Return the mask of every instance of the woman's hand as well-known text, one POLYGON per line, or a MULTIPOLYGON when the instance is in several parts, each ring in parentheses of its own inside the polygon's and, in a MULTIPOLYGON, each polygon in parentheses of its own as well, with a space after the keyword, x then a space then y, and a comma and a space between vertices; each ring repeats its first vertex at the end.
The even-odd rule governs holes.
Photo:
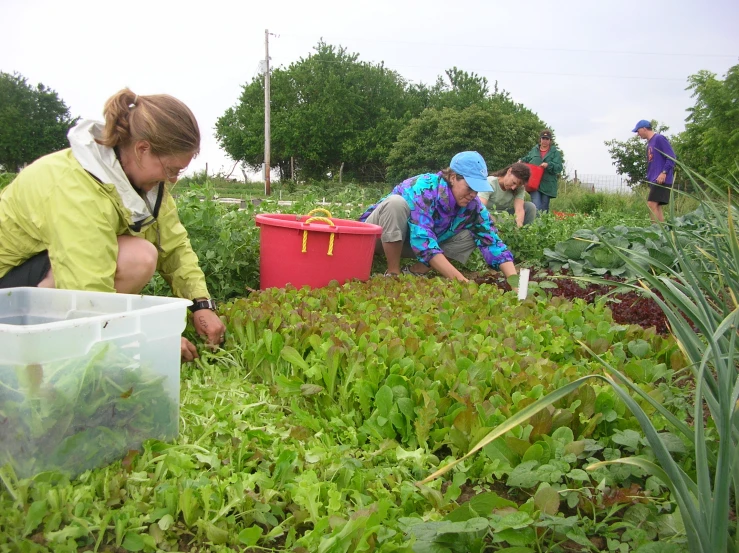
POLYGON ((193 322, 196 332, 201 336, 206 337, 206 343, 213 349, 217 349, 218 345, 222 343, 225 337, 225 326, 216 313, 209 309, 200 309, 193 314, 193 322))
POLYGON ((545 168, 549 167, 547 162, 544 162, 540 164, 540 167, 545 168))
MULTIPOLYGON (((499 269, 504 275, 507 279, 512 276, 518 274, 515 266, 513 262, 505 262, 500 264, 499 269)), ((518 291, 518 287, 512 287, 512 292, 517 293, 518 291)))
POLYGON ((189 340, 184 337, 181 337, 181 362, 187 362, 192 361, 199 356, 196 348, 189 340))
POLYGON ((443 253, 438 253, 430 261, 430 266, 445 278, 454 279, 464 282, 468 282, 468 279, 458 270, 452 265, 443 253))

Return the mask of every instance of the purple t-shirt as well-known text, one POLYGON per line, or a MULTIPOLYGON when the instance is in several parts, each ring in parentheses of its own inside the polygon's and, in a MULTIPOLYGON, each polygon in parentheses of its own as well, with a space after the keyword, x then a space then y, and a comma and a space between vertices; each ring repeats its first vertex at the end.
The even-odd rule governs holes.
POLYGON ((666 184, 672 184, 674 179, 674 170, 675 164, 674 160, 667 157, 676 158, 675 154, 668 140, 660 134, 655 133, 647 144, 647 181, 654 183, 661 172, 666 171, 666 184))
POLYGON ((394 194, 402 196, 410 207, 409 230, 409 242, 421 262, 427 265, 434 256, 443 252, 439 244, 464 230, 469 230, 472 234, 476 244, 488 266, 498 270, 500 263, 513 262, 513 255, 497 234, 488 212, 477 198, 464 207, 457 205, 449 185, 442 177, 442 173, 420 175, 407 179, 395 187, 391 193, 369 208, 360 216, 359 221, 365 221, 383 200, 394 194))

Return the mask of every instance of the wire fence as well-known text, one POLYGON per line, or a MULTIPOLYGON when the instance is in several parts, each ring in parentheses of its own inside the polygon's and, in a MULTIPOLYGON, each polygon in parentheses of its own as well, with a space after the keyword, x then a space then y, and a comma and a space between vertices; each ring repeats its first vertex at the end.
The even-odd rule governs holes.
POLYGON ((576 172, 574 181, 584 187, 594 192, 602 192, 621 193, 628 194, 632 192, 631 188, 628 186, 626 178, 618 175, 581 174, 580 174, 576 172))

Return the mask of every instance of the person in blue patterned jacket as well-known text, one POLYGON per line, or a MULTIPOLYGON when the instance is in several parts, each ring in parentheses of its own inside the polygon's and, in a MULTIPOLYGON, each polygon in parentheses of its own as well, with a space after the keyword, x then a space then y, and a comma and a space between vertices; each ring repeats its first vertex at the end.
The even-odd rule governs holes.
POLYGON ((388 276, 401 274, 401 257, 418 259, 413 266, 403 268, 402 273, 421 275, 433 269, 445 277, 467 282, 466 278, 448 259, 452 259, 464 264, 475 247, 479 248, 485 261, 491 268, 500 270, 506 277, 517 274, 512 253, 499 237, 486 208, 480 203, 477 193, 493 191, 487 179, 488 173, 486 163, 478 152, 466 151, 454 155, 448 168, 436 173, 429 173, 411 177, 395 187, 391 193, 372 206, 358 220, 382 226, 383 230, 376 249, 386 255, 388 276))

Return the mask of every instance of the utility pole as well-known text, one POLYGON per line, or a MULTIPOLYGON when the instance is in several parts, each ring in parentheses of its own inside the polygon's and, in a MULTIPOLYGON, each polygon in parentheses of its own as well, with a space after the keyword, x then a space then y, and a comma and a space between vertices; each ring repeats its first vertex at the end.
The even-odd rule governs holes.
POLYGON ((269 31, 265 28, 265 74, 264 78, 265 100, 265 155, 264 159, 265 167, 265 193, 268 197, 271 193, 270 180, 270 154, 271 156, 270 147, 271 136, 270 129, 270 74, 269 41, 269 31))

